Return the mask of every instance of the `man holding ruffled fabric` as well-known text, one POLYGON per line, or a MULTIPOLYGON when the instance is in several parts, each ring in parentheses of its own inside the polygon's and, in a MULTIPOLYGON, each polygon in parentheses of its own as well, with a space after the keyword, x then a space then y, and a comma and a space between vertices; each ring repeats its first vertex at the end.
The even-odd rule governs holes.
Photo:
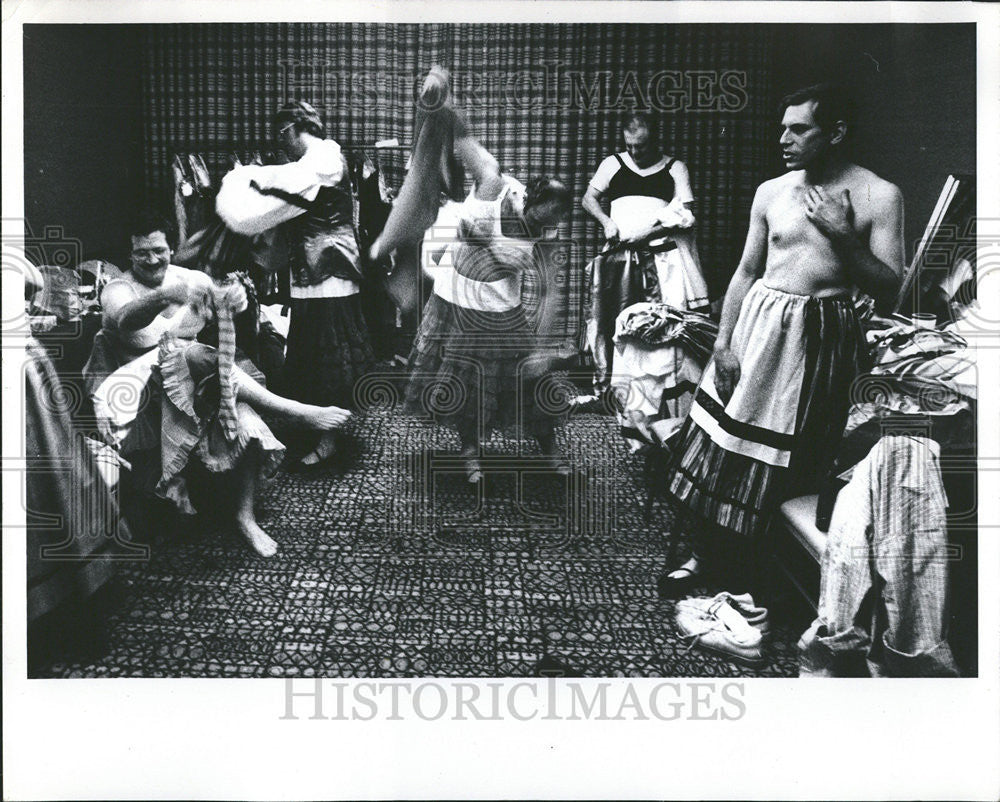
POLYGON ((338 407, 309 405, 275 395, 264 387, 264 377, 236 347, 232 317, 247 306, 245 291, 239 283, 217 284, 206 274, 172 264, 171 225, 151 215, 142 215, 131 228, 131 270, 107 284, 102 293, 103 325, 84 371, 101 433, 130 469, 132 486, 172 501, 181 512, 196 513, 187 490, 188 467, 196 462, 211 472, 229 479, 233 518, 238 532, 260 556, 273 556, 278 546, 258 524, 252 507, 258 477, 276 469, 285 451, 260 415, 290 426, 324 433, 344 424, 350 413, 338 407), (197 336, 213 318, 219 323, 219 348, 197 343, 197 336))

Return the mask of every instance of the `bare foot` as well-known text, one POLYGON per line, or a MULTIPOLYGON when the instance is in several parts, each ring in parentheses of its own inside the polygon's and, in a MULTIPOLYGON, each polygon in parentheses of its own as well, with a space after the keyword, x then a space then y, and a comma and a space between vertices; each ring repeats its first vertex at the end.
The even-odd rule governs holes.
POLYGON ((238 518, 236 524, 239 531, 246 539, 251 547, 261 556, 266 557, 271 557, 277 552, 277 544, 257 523, 254 519, 238 518))
POLYGON ((289 421, 304 428, 319 431, 328 431, 343 426, 350 418, 352 413, 348 410, 333 406, 323 407, 295 402, 294 409, 289 414, 289 421))

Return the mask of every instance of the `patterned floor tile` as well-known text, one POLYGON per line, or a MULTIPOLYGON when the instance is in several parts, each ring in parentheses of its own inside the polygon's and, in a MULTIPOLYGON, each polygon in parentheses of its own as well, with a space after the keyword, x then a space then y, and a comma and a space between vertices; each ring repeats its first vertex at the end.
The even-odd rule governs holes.
POLYGON ((121 601, 109 619, 107 653, 83 664, 68 654, 43 666, 39 676, 64 677, 415 677, 538 677, 540 660, 553 658, 577 675, 701 677, 795 676, 797 624, 778 620, 767 648, 768 665, 755 672, 689 646, 672 627, 673 604, 658 600, 654 579, 665 568, 672 523, 669 511, 657 502, 646 515, 640 463, 627 454, 611 418, 576 415, 558 436, 574 472, 568 479, 536 471, 537 446, 498 435, 487 440, 485 462, 494 471, 480 489, 468 487, 452 456, 458 444, 454 432, 384 410, 356 417, 353 434, 365 445, 354 467, 340 475, 323 471, 306 476, 281 472, 259 492, 259 519, 281 545, 277 556, 266 561, 253 555, 220 521, 187 522, 178 533, 152 536, 149 560, 123 563, 118 579, 121 601))

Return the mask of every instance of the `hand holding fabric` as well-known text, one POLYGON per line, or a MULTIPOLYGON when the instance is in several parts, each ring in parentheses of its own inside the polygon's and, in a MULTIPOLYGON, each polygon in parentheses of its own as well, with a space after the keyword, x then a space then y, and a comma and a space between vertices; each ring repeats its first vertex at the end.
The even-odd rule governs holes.
POLYGON ((413 151, 409 170, 381 234, 371 248, 370 255, 375 262, 385 261, 393 251, 397 251, 397 267, 389 277, 389 290, 397 306, 405 310, 413 309, 418 302, 417 281, 418 268, 412 264, 417 244, 437 218, 442 193, 454 194, 461 187, 460 172, 454 157, 455 141, 467 136, 464 120, 452 105, 448 72, 435 66, 428 74, 418 99, 413 151))
POLYGON ((741 368, 737 358, 730 348, 716 349, 714 354, 715 364, 715 381, 716 389, 723 403, 728 403, 731 398, 740 378, 741 368))
POLYGON ((695 222, 695 218, 689 209, 681 202, 680 198, 675 198, 663 210, 658 216, 658 221, 660 225, 666 228, 683 229, 688 229, 692 228, 695 222))

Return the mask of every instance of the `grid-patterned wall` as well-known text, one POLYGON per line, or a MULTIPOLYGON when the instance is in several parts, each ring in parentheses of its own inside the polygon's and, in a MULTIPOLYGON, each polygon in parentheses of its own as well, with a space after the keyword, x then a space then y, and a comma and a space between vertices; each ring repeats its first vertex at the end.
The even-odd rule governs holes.
MULTIPOLYGON (((774 139, 773 99, 768 70, 772 37, 767 27, 743 25, 632 25, 576 24, 542 25, 206 24, 147 27, 144 34, 143 93, 148 198, 162 200, 167 190, 170 158, 175 151, 218 154, 210 168, 217 179, 226 166, 224 153, 268 146, 271 116, 285 99, 300 98, 314 103, 323 114, 330 134, 344 144, 367 145, 392 136, 407 144, 411 137, 414 92, 422 74, 435 63, 451 69, 457 100, 465 107, 474 130, 508 172, 524 180, 539 173, 560 176, 580 198, 601 158, 621 148, 620 122, 629 109, 649 107, 661 122, 664 150, 688 163, 696 198, 702 261, 713 296, 722 293, 741 250, 754 188, 766 175, 774 139)), ((577 207, 568 230, 574 250, 560 317, 567 336, 579 332, 584 298, 583 266, 600 246, 598 227, 577 207)))

